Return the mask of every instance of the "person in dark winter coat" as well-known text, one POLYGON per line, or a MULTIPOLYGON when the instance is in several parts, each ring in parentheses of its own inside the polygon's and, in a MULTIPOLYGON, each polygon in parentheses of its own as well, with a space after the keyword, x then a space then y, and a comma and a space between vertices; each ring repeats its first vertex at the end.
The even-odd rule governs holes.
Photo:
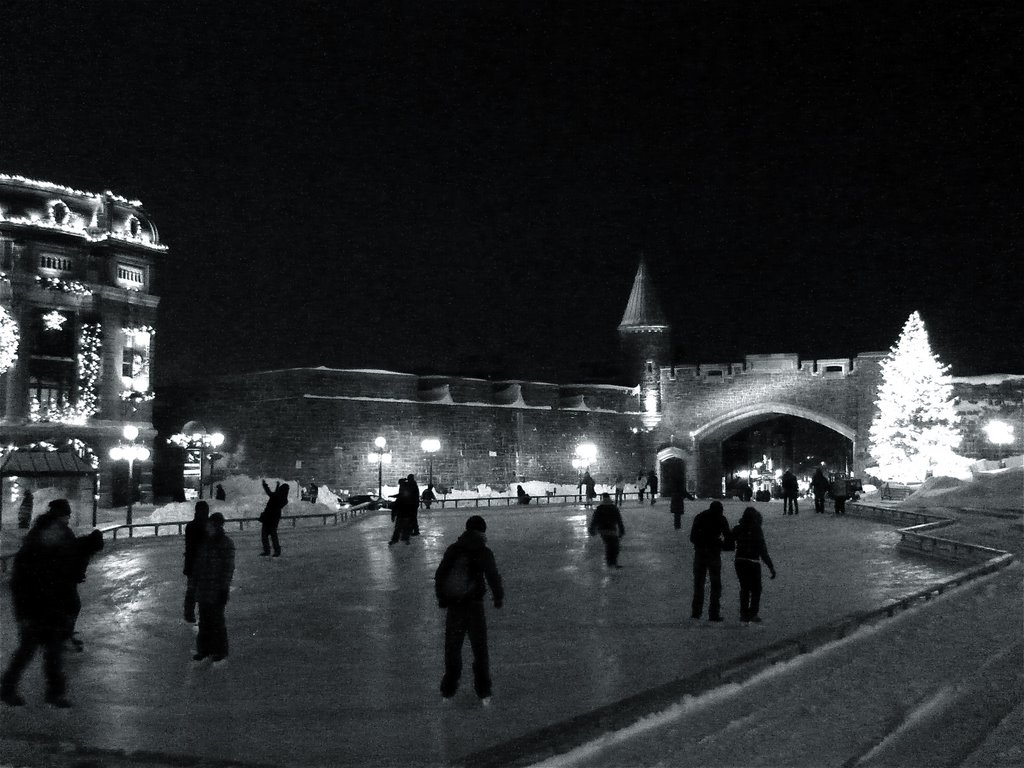
POLYGON ((261 540, 263 549, 260 556, 267 556, 271 554, 271 542, 274 550, 273 556, 280 556, 281 550, 277 532, 283 509, 288 503, 288 496, 290 488, 289 484, 277 483, 273 492, 264 479, 261 484, 268 497, 268 501, 263 512, 259 518, 261 525, 261 540))
POLYGON ((712 501, 708 509, 696 515, 690 531, 690 540, 694 547, 693 575, 694 581, 691 618, 699 619, 703 612, 705 580, 710 578, 710 597, 708 617, 710 621, 723 621, 720 611, 721 583, 721 551, 733 549, 731 532, 720 501, 712 501))
POLYGON ((732 535, 735 546, 735 568, 740 586, 740 617, 743 622, 760 622, 759 611, 762 589, 761 560, 768 566, 771 579, 776 579, 776 570, 768 552, 762 528, 762 516, 755 507, 746 507, 738 525, 733 528, 732 535))
POLYGON ((420 532, 418 522, 418 512, 420 501, 420 492, 414 474, 410 473, 406 478, 407 484, 407 502, 412 511, 412 525, 411 536, 419 536, 420 532))
POLYGON ((446 609, 444 655, 445 670, 440 686, 442 697, 448 700, 456 694, 462 670, 462 649, 465 637, 468 633, 473 656, 474 690, 484 705, 488 704, 492 691, 492 681, 490 676, 486 621, 483 601, 489 586, 493 596, 494 608, 501 609, 504 598, 503 586, 493 553, 486 545, 486 522, 482 517, 475 515, 466 520, 465 531, 458 540, 447 548, 434 576, 436 596, 440 607, 446 609))
POLYGON ((195 623, 196 619, 195 606, 196 602, 194 568, 199 549, 206 537, 206 529, 209 516, 209 506, 207 502, 200 500, 195 505, 193 520, 186 524, 184 532, 185 545, 183 573, 186 577, 186 588, 184 600, 184 620, 189 623, 195 623))
POLYGON ((825 477, 821 467, 817 467, 811 481, 811 486, 814 498, 815 513, 824 513, 825 509, 825 497, 831 488, 828 479, 825 477))
POLYGON ((222 501, 226 500, 226 493, 221 483, 216 485, 215 500, 222 501))
POLYGON ((784 504, 784 514, 790 515, 799 513, 798 502, 799 486, 797 478, 790 469, 786 469, 781 479, 782 493, 784 504))
POLYGON ((432 503, 436 500, 436 496, 432 482, 421 494, 421 500, 424 506, 428 511, 431 507, 432 503))
POLYGON ((648 480, 647 475, 642 472, 638 474, 637 481, 638 501, 643 504, 645 490, 647 487, 648 480))
POLYGON ((409 478, 400 478, 398 490, 391 505, 391 518, 394 523, 392 536, 388 543, 390 547, 400 540, 408 545, 411 536, 415 530, 419 500, 415 488, 415 482, 410 486, 409 478))
POLYGON ((77 600, 77 586, 82 570, 74 533, 69 528, 71 510, 67 499, 56 499, 50 503, 47 512, 39 516, 33 524, 14 559, 10 586, 15 620, 18 624, 19 644, 0 680, 0 701, 11 706, 19 706, 26 703, 17 690, 22 674, 38 648, 42 646, 47 703, 62 709, 71 706, 65 697, 66 681, 63 669, 63 644, 72 632, 77 600))
POLYGON ((532 499, 532 496, 527 493, 520 483, 517 487, 517 503, 521 505, 528 505, 532 499))
POLYGON ((609 493, 602 493, 602 500, 595 510, 588 528, 589 536, 600 534, 605 546, 605 560, 608 567, 618 568, 622 567, 617 563, 620 546, 620 538, 625 535, 625 529, 620 510, 612 501, 609 493))
MULTIPOLYGON (((97 528, 88 534, 76 537, 75 548, 78 572, 77 583, 85 582, 87 568, 92 556, 102 550, 104 546, 102 533, 97 528)), ((67 639, 75 650, 81 652, 85 646, 75 631, 78 616, 81 610, 81 600, 76 587, 74 597, 70 634, 67 639)))
POLYGON ((658 492, 659 484, 658 476, 655 470, 651 470, 648 474, 648 481, 647 483, 650 499, 651 506, 655 504, 658 492))
POLYGON ((206 525, 206 536, 199 548, 194 565, 195 593, 199 608, 199 623, 194 660, 200 661, 210 656, 215 663, 223 660, 228 654, 229 647, 225 616, 235 565, 235 545, 224 532, 224 516, 220 513, 214 513, 208 517, 206 525))
POLYGON ((582 479, 582 483, 585 489, 586 506, 590 507, 593 503, 596 497, 596 485, 593 478, 587 470, 582 479))

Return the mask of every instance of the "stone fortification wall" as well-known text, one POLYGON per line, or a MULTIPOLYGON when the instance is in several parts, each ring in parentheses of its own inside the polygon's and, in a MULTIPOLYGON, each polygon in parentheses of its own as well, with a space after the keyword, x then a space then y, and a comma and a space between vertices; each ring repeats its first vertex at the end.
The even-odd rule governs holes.
MULTIPOLYGON (((202 405, 198 415, 193 404, 189 418, 198 418, 227 435, 225 447, 234 471, 259 476, 296 478, 359 492, 377 488, 377 468, 367 460, 377 435, 385 437, 393 460, 384 466, 384 483, 392 485, 409 472, 424 480, 431 461, 419 445, 424 438, 438 438, 442 447, 432 458, 434 480, 449 487, 473 487, 482 483, 501 489, 520 480, 540 480, 556 483, 575 483, 576 471, 571 465, 576 445, 585 441, 598 445, 598 461, 590 470, 601 482, 619 473, 634 478, 641 467, 652 468, 655 459, 644 434, 635 429, 639 413, 628 388, 601 385, 564 387, 548 383, 417 376, 386 372, 319 369, 296 369, 225 377, 193 387, 179 401, 202 405)), ((185 416, 168 414, 165 422, 170 430, 185 416)))

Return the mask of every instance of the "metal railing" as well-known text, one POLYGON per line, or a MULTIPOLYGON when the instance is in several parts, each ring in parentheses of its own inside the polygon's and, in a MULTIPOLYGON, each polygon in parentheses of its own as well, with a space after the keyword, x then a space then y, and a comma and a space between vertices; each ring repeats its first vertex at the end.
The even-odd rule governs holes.
MULTIPOLYGON (((116 541, 121 533, 127 531, 127 538, 134 538, 137 532, 141 535, 148 535, 144 532, 152 531, 151 536, 161 536, 161 528, 167 531, 163 535, 182 535, 185 527, 189 521, 163 521, 116 525, 99 529, 105 537, 109 536, 116 541)), ((297 527, 299 520, 319 520, 322 525, 326 526, 329 520, 335 525, 343 521, 347 521, 357 516, 376 511, 384 511, 368 503, 335 511, 292 515, 282 515, 281 522, 290 521, 293 528, 297 527)), ((261 523, 257 517, 234 517, 225 519, 225 527, 236 524, 239 531, 244 531, 247 526, 256 526, 261 523)))
MULTIPOLYGON (((520 504, 518 496, 500 496, 496 497, 477 497, 457 499, 438 498, 431 502, 432 505, 437 505, 444 508, 505 506, 516 506, 520 504)), ((582 503, 586 500, 584 495, 576 494, 554 494, 541 496, 532 496, 528 505, 534 505, 574 503, 582 503)))

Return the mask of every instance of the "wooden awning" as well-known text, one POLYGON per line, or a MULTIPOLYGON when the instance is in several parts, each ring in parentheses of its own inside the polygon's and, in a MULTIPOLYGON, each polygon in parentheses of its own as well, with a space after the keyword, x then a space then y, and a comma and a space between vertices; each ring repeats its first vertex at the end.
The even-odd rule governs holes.
POLYGON ((8 455, 0 466, 0 476, 44 477, 49 476, 90 476, 98 474, 98 470, 75 453, 65 451, 15 450, 8 455))

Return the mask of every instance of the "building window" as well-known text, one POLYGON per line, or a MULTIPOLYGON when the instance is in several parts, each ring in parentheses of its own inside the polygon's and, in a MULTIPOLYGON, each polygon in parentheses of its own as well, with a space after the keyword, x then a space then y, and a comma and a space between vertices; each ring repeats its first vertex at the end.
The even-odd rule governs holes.
POLYGON ((50 207, 50 214, 54 222, 58 225, 62 226, 69 223, 70 209, 63 201, 57 200, 52 203, 50 207))
POLYGON ((131 237, 136 238, 140 238, 141 226, 137 217, 132 215, 128 217, 126 224, 126 230, 131 237))
POLYGON ((71 270, 71 257, 43 253, 39 256, 39 268, 43 270, 48 270, 58 272, 66 272, 71 270))
POLYGON ((139 289, 145 286, 145 275, 143 269, 118 263, 116 270, 117 280, 124 287, 131 289, 139 289))
POLYGON ((70 405, 74 383, 72 370, 70 366, 66 371, 44 371, 37 375, 31 376, 29 387, 31 397, 38 401, 42 413, 52 413, 70 405))
POLYGON ((126 390, 131 390, 139 392, 148 392, 150 388, 150 357, 151 333, 147 330, 134 328, 125 330, 125 340, 122 355, 122 383, 126 390))

